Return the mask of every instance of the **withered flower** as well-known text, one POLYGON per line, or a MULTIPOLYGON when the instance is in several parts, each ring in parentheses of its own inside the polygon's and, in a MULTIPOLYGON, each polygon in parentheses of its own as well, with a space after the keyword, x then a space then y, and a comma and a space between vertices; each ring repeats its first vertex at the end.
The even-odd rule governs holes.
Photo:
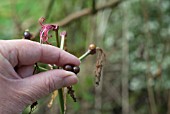
POLYGON ((43 42, 47 42, 49 37, 48 34, 49 31, 52 30, 54 31, 58 29, 58 26, 57 25, 47 24, 43 24, 43 23, 45 20, 45 18, 41 17, 39 20, 40 26, 41 24, 40 36, 40 40, 43 42))

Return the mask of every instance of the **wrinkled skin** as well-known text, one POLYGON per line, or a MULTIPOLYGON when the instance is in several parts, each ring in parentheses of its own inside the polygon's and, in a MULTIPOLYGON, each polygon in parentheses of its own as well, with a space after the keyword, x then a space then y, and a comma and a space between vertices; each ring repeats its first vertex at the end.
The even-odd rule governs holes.
POLYGON ((71 64, 79 66, 80 62, 76 57, 58 48, 49 45, 41 44, 34 42, 26 40, 10 40, 6 41, 2 40, 0 42, 0 114, 20 114, 27 105, 31 104, 40 98, 43 97, 53 91, 60 88, 65 86, 69 86, 77 83, 78 79, 74 73, 63 70, 57 70, 57 69, 33 75, 33 73, 32 75, 34 69, 33 65, 37 62, 52 64, 55 64, 59 66, 63 66, 66 64, 71 64))

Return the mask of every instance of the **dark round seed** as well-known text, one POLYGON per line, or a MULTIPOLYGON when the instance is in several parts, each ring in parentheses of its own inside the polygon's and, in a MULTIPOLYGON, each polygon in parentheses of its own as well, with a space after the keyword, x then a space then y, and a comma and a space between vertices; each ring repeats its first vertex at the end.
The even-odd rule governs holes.
POLYGON ((24 37, 25 39, 29 39, 30 40, 32 36, 30 32, 29 31, 25 31, 24 33, 24 37))
POLYGON ((73 71, 73 67, 70 65, 65 65, 63 69, 67 71, 73 71))
POLYGON ((73 71, 75 74, 79 73, 80 69, 79 66, 75 66, 73 67, 73 71))

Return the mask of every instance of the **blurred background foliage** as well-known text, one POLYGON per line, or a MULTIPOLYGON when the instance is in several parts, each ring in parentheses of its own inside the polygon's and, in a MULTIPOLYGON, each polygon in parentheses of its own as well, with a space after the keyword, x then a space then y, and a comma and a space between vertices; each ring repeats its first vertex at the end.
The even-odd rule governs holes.
MULTIPOLYGON (((24 30, 29 29, 32 34, 36 37, 32 40, 39 40, 37 33, 40 27, 38 20, 42 16, 46 17, 46 23, 55 23, 61 25, 60 30, 66 30, 68 34, 67 40, 68 51, 78 57, 84 53, 90 43, 94 43, 98 46, 104 49, 107 56, 107 60, 102 74, 102 80, 99 86, 95 87, 94 74, 93 70, 95 66, 95 57, 92 56, 85 59, 81 65, 81 71, 78 75, 79 79, 79 83, 74 86, 78 100, 75 104, 72 99, 68 96, 67 109, 67 114, 147 114, 170 114, 170 54, 170 0, 0 0, 0 39, 6 40, 11 39, 22 39, 24 30), (74 14, 77 16, 76 12, 82 13, 81 11, 86 8, 93 9, 87 14, 83 16, 79 16, 74 20, 64 24, 60 24, 62 20, 70 18, 69 15, 74 14), (96 9, 101 6, 107 6, 101 10, 96 9), (93 3, 98 7, 93 7, 93 3), (110 6, 107 4, 113 4, 110 6)), ((50 95, 39 101, 37 108, 32 114, 55 114, 59 113, 58 101, 56 100, 51 108, 48 108, 47 105, 50 99, 50 95)), ((22 113, 27 114, 30 108, 26 108, 26 110, 22 113)), ((50 38, 50 42, 54 42, 54 38, 50 38)))

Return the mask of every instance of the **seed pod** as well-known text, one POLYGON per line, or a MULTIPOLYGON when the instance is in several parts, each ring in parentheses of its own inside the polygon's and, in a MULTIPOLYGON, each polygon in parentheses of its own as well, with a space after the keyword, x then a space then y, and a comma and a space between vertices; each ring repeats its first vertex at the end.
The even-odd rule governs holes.
POLYGON ((63 68, 64 70, 69 71, 73 71, 73 67, 70 65, 65 65, 63 68))
POLYGON ((74 66, 73 69, 73 71, 75 74, 79 73, 80 69, 80 67, 78 66, 74 66))
POLYGON ((89 45, 90 54, 95 54, 96 52, 96 45, 92 44, 89 45))
POLYGON ((26 39, 30 40, 32 36, 32 35, 29 31, 25 31, 23 35, 24 35, 24 39, 26 39))

